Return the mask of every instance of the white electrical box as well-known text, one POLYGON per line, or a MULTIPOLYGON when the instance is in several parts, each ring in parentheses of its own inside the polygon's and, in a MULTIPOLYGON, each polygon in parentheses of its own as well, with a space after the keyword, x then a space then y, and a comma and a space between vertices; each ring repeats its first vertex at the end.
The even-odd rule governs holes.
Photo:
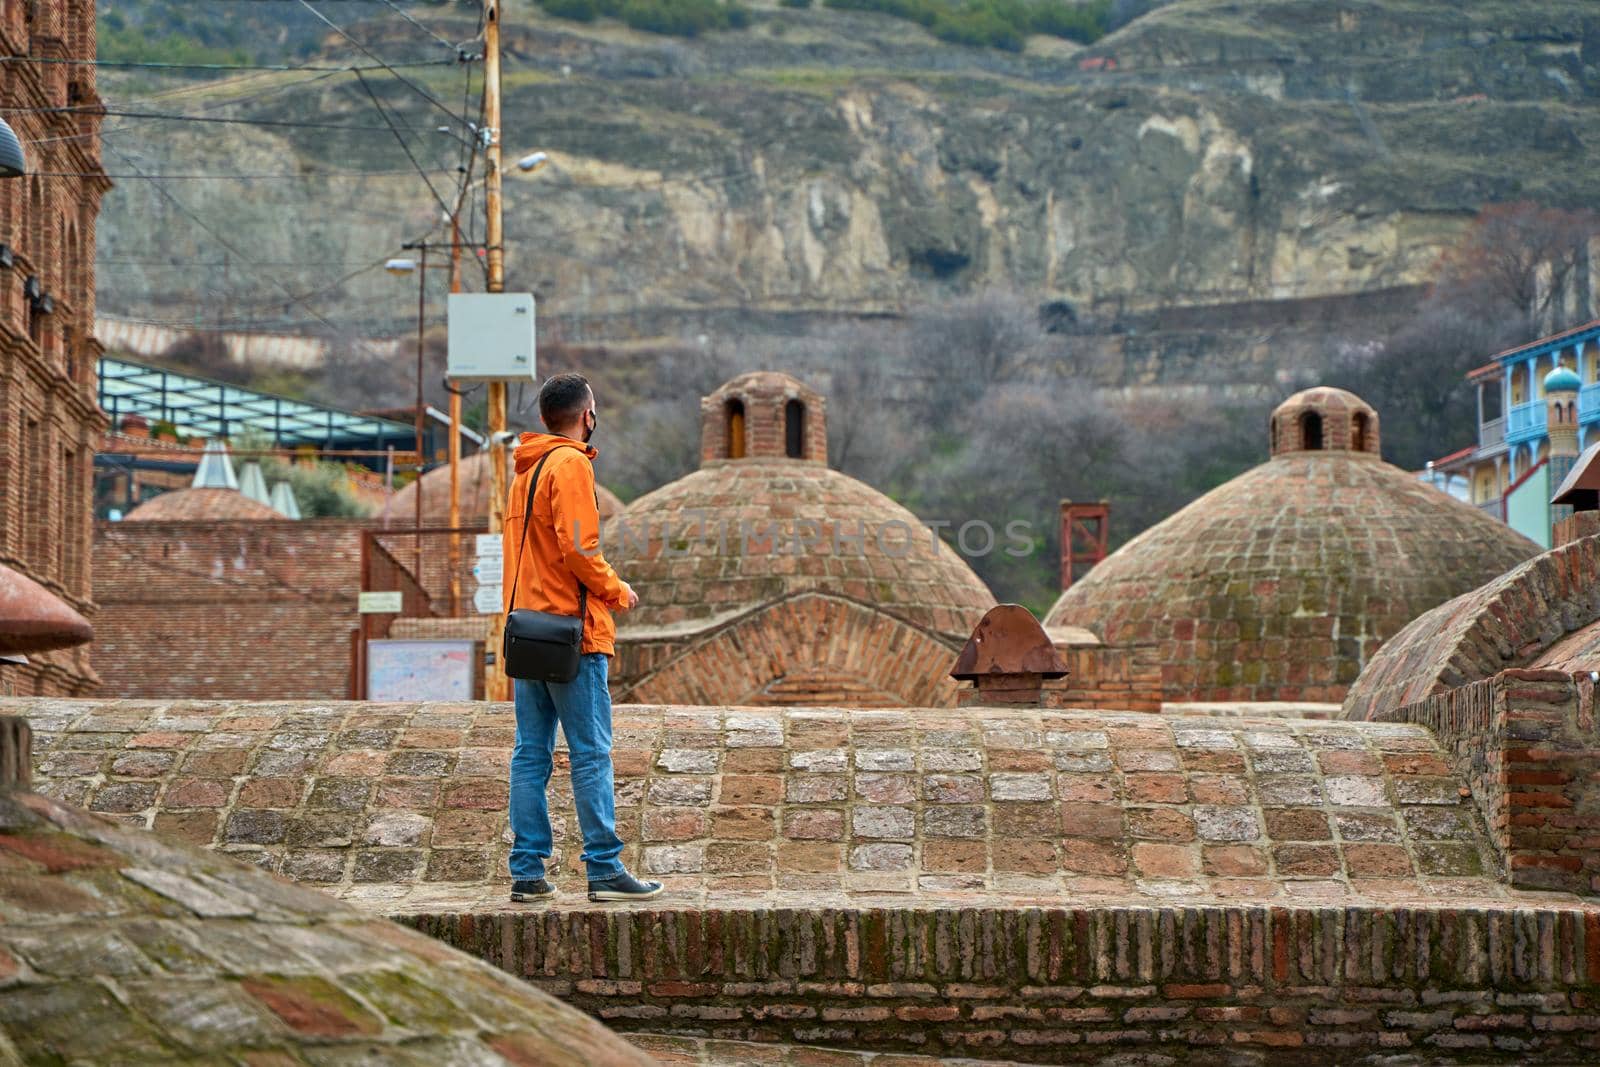
POLYGON ((534 296, 529 293, 451 293, 448 300, 448 341, 447 376, 459 380, 528 380, 536 378, 536 313, 534 296))

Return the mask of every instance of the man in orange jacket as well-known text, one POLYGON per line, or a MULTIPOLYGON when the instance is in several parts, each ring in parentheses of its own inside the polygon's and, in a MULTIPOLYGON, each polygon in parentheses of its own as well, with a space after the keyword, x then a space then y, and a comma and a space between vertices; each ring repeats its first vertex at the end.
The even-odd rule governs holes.
MULTIPOLYGON (((512 902, 554 897, 555 891, 545 877, 545 863, 554 848, 546 792, 552 772, 556 725, 559 721, 569 749, 574 800, 583 840, 590 901, 645 899, 660 894, 662 885, 633 878, 618 858, 624 845, 616 834, 611 707, 608 686, 609 659, 614 653, 615 627, 611 612, 631 610, 639 598, 601 555, 592 448, 588 444, 597 424, 594 395, 580 374, 560 374, 547 379, 539 394, 540 417, 550 433, 523 433, 518 444, 503 533, 505 558, 514 569, 517 607, 573 616, 578 615, 580 582, 587 590, 579 673, 570 683, 515 680, 516 734, 511 766, 510 795, 512 902), (533 493, 531 520, 523 524, 530 488, 533 493), (541 460, 545 460, 537 486, 529 485, 541 460)), ((507 582, 507 612, 513 583, 507 582)))

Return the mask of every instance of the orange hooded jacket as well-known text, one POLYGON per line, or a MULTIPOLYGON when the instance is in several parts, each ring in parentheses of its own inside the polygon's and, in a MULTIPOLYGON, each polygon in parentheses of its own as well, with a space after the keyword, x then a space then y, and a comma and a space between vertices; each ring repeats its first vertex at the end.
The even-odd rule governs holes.
POLYGON ((615 626, 611 611, 624 609, 625 585, 600 552, 598 513, 592 464, 596 450, 570 438, 542 433, 523 433, 515 452, 515 475, 510 486, 503 528, 503 552, 509 568, 503 586, 506 612, 510 612, 514 578, 516 607, 572 616, 578 612, 580 580, 589 591, 581 652, 614 655, 615 626), (523 529, 529 483, 535 467, 548 453, 535 493, 530 524, 524 546, 523 529))

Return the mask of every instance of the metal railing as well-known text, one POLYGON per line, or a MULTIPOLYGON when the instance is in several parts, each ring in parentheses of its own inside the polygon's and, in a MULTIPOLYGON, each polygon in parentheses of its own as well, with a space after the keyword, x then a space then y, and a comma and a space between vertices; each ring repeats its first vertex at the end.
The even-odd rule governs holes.
POLYGON ((1545 429, 1546 423, 1546 411, 1544 402, 1540 400, 1515 405, 1510 410, 1506 426, 1507 433, 1511 435, 1528 434, 1545 429))

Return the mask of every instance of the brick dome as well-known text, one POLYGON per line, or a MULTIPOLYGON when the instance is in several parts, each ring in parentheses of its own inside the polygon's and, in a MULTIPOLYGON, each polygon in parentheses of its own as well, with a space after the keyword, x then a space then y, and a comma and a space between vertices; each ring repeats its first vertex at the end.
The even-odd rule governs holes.
POLYGON ((512 976, 435 940, 225 856, 163 839, 40 796, 0 790, 0 974, 7 1011, 0 1011, 0 1046, 15 1053, 5 1062, 117 1064, 367 1062, 496 1063, 632 1067, 655 1062, 590 1018, 512 976))
MULTIPOLYGON (((403 518, 414 513, 416 495, 420 487, 424 524, 445 525, 449 520, 450 472, 447 464, 429 471, 418 481, 404 487, 394 494, 389 503, 390 518, 403 518)), ((465 526, 480 522, 487 513, 492 476, 489 452, 482 452, 462 458, 459 467, 461 524, 465 526)), ((601 519, 605 519, 620 512, 624 506, 617 496, 604 486, 596 485, 601 519)), ((508 463, 508 480, 514 472, 508 463)))
POLYGON ((641 498, 603 529, 606 556, 639 594, 640 606, 620 617, 614 688, 623 698, 641 702, 799 704, 849 700, 858 706, 950 704, 955 698, 948 665, 995 598, 968 565, 913 514, 876 490, 827 466, 824 398, 786 373, 758 372, 736 377, 702 400, 702 468, 641 498))
POLYGON ((1086 626, 1112 646, 1154 645, 1161 663, 1163 693, 1168 700, 1341 700, 1378 647, 1423 612, 1476 587, 1535 555, 1539 547, 1508 527, 1382 461, 1376 454, 1377 422, 1369 407, 1351 394, 1332 389, 1302 392, 1279 408, 1273 419, 1274 458, 1211 492, 1127 543, 1059 598, 1046 624, 1086 626), (1302 431, 1319 420, 1324 448, 1312 450, 1302 431), (1360 450, 1338 446, 1354 444, 1358 426, 1367 434, 1360 450))
POLYGON ((605 549, 607 558, 640 595, 639 608, 620 617, 621 631, 693 623, 803 590, 827 591, 869 604, 962 642, 995 600, 983 582, 949 546, 932 535, 916 516, 870 486, 818 463, 772 459, 715 463, 636 500, 606 528, 605 549), (777 538, 760 536, 775 527, 777 538), (751 537, 740 537, 741 522, 751 537))
POLYGON ((251 499, 235 489, 209 488, 190 488, 163 493, 140 504, 127 514, 122 521, 283 521, 285 517, 270 506, 251 499))

